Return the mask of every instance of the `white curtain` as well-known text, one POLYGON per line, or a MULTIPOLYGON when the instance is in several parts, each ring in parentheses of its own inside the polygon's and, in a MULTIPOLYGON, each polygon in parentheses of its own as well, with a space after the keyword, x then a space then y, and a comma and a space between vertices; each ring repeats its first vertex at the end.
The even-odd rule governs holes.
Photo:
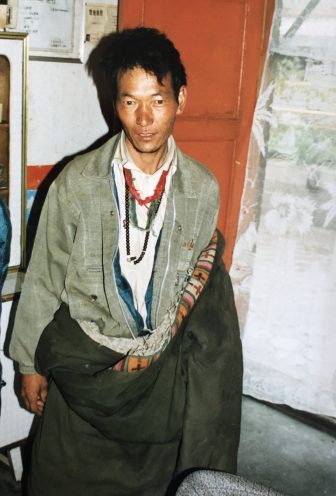
POLYGON ((231 271, 243 340, 245 368, 244 392, 257 398, 328 416, 336 417, 336 127, 336 0, 279 0, 276 4, 268 56, 254 119, 244 191, 242 200, 238 234, 231 271))

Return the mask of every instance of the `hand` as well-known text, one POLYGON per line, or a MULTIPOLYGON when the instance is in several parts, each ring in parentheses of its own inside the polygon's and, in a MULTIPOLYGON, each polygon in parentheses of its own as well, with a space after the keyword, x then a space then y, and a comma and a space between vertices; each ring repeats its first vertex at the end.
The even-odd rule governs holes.
POLYGON ((38 374, 23 374, 21 377, 21 395, 24 401, 26 408, 30 411, 40 416, 42 414, 48 391, 48 381, 46 377, 38 374))

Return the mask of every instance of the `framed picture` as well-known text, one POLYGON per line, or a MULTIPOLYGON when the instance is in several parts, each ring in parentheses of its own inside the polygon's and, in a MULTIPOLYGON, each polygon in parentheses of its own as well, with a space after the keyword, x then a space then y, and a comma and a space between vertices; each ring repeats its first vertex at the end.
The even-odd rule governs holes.
MULTIPOLYGON (((26 96, 27 62, 28 54, 26 33, 18 33, 0 32, 0 196, 9 208, 12 227, 12 238, 8 280, 16 281, 18 276, 12 276, 24 269, 25 263, 25 177, 26 155, 26 96)), ((4 291, 15 292, 16 288, 8 289, 4 291)))
POLYGON ((28 33, 29 35, 29 55, 31 59, 48 60, 52 60, 56 59, 68 61, 82 61, 84 49, 84 0, 7 0, 8 4, 8 29, 28 33))

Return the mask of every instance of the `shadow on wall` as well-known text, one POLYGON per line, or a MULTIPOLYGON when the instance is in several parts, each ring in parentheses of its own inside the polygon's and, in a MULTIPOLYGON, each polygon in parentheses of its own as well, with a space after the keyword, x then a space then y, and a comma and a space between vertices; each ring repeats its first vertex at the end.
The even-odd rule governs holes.
POLYGON ((86 66, 88 73, 92 78, 97 89, 97 93, 101 111, 110 131, 114 134, 120 130, 120 124, 114 112, 113 94, 113 90, 112 86, 117 84, 117 81, 112 79, 108 75, 103 66, 103 62, 111 65, 115 62, 109 56, 109 52, 115 53, 116 37, 117 33, 111 33, 111 34, 104 36, 90 54, 86 66), (111 47, 115 48, 111 51, 111 47))

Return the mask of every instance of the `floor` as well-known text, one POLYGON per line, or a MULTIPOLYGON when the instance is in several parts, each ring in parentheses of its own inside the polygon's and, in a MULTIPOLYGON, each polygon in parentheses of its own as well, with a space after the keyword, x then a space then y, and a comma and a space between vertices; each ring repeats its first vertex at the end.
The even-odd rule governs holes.
POLYGON ((243 405, 242 431, 238 463, 238 474, 254 481, 259 482, 291 496, 336 496, 336 434, 335 430, 329 434, 307 424, 264 404, 249 398, 244 398, 243 405))
MULTIPOLYGON (((336 496, 336 436, 308 425, 276 409, 248 397, 244 397, 243 402, 242 432, 238 464, 238 474, 251 480, 262 483, 290 496, 336 496)), ((14 482, 10 469, 0 461, 0 496, 14 496, 22 494, 21 484, 14 482)))

